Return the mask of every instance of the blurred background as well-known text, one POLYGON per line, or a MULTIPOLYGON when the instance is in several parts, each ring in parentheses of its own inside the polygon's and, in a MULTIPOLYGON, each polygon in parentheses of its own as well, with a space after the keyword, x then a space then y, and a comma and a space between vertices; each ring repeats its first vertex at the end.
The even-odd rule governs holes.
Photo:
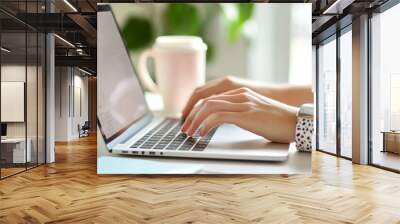
POLYGON ((181 3, 149 4, 143 3, 131 4, 113 3, 112 7, 116 18, 131 54, 133 62, 137 64, 138 55, 145 49, 151 47, 156 37, 163 35, 194 35, 202 37, 208 46, 207 57, 207 80, 213 79, 229 75, 252 79, 270 83, 284 83, 311 84, 312 80, 311 9, 311 4, 281 4, 245 3, 239 4, 225 3, 213 4, 197 3, 181 3))

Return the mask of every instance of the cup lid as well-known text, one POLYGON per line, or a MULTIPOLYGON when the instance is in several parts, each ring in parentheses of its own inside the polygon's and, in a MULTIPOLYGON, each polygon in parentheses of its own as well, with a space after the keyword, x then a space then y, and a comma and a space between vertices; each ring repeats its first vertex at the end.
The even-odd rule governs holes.
POLYGON ((206 50, 207 46, 200 37, 196 36, 159 36, 156 40, 154 46, 155 48, 170 49, 179 49, 198 50, 206 50))

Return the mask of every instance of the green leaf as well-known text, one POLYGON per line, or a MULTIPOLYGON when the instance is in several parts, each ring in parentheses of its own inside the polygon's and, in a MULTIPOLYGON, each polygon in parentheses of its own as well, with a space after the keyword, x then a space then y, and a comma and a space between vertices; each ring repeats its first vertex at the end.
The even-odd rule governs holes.
POLYGON ((165 17, 166 33, 168 35, 198 35, 200 34, 202 22, 199 11, 194 5, 185 3, 172 3, 167 6, 165 13, 165 17))
POLYGON ((229 43, 233 43, 237 41, 240 35, 242 26, 243 26, 243 22, 242 24, 239 20, 237 20, 230 22, 228 25, 228 39, 229 43))
POLYGON ((239 20, 243 23, 250 19, 252 17, 254 9, 254 4, 252 3, 239 3, 241 4, 237 4, 238 9, 239 13, 239 20))
POLYGON ((247 21, 252 17, 254 10, 254 4, 252 3, 242 3, 236 4, 230 3, 233 5, 222 5, 223 10, 225 14, 226 24, 228 29, 228 33, 227 37, 229 42, 232 43, 236 42, 240 36, 243 28, 247 21))
POLYGON ((150 45, 154 40, 154 30, 152 24, 146 19, 140 17, 132 16, 130 17, 129 17, 122 30, 123 36, 128 48, 132 51, 135 51, 146 47, 150 45))

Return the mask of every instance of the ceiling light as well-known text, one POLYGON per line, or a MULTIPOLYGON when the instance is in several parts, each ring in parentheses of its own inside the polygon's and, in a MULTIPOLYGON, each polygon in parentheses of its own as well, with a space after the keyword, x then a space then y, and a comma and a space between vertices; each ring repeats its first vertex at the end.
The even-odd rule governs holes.
POLYGON ((77 48, 76 51, 78 55, 84 55, 84 53, 83 49, 79 48, 77 48))
POLYGON ((322 14, 342 14, 344 9, 354 2, 356 0, 337 0, 331 4, 327 9, 326 8, 322 14))
POLYGON ((75 45, 65 39, 60 36, 56 34, 53 35, 63 42, 69 46, 73 48, 75 48, 75 45))
POLYGON ((79 70, 84 73, 90 76, 91 76, 93 75, 89 72, 85 70, 78 67, 78 71, 79 70))
POLYGON ((1 47, 1 49, 0 47, 1 51, 3 51, 7 53, 10 53, 12 51, 4 47, 1 47))
POLYGON ((74 12, 78 12, 78 10, 67 0, 63 0, 65 4, 69 6, 69 8, 71 8, 74 12))

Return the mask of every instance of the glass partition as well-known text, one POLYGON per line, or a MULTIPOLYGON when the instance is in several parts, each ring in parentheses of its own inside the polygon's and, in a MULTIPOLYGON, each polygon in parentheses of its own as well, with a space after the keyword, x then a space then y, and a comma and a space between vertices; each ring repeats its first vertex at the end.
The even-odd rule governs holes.
POLYGON ((15 18, 13 14, 26 12, 31 13, 43 12, 44 1, 22 1, 1 1, 0 6, 6 10, 14 9, 15 13, 8 13, 0 12, 0 45, 1 49, 0 68, 1 95, 0 100, 1 141, 0 148, 0 178, 4 178, 11 175, 21 172, 45 162, 45 60, 46 56, 45 47, 46 42, 44 34, 32 27, 15 18))
POLYGON ((26 61, 27 57, 26 44, 26 32, 21 32, 3 33, 1 35, 2 54, 1 59, 1 104, 0 108, 1 112, 2 137, 0 146, 1 150, 2 172, 1 170, 2 177, 9 176, 22 171, 26 169, 26 162, 30 162, 31 151, 27 151, 26 109, 25 101, 26 97, 26 78, 27 70, 26 61))

